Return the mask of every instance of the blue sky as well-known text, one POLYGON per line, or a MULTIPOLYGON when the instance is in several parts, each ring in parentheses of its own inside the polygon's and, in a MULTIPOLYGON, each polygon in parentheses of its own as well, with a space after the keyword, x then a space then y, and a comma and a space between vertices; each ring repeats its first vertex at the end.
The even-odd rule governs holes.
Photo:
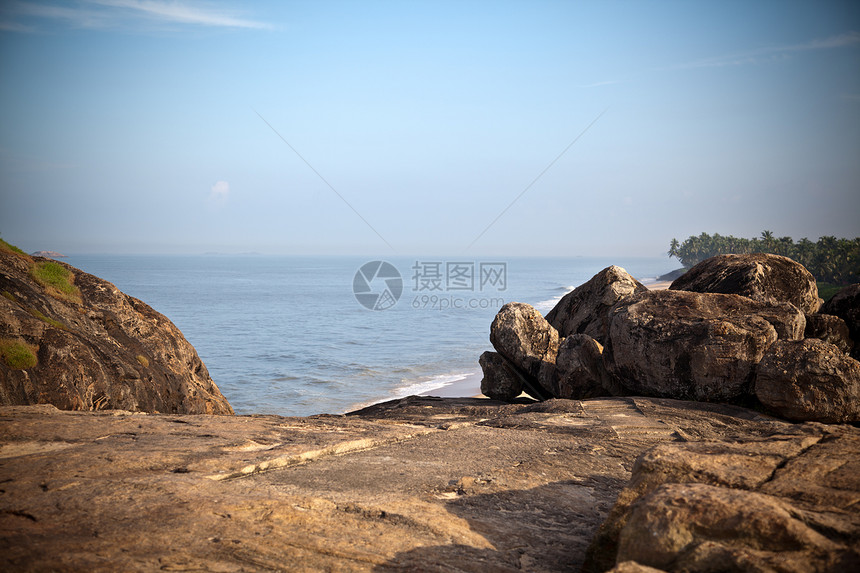
POLYGON ((791 237, 860 236, 860 5, 855 2, 332 2, 249 2, 134 0, 85 0, 61 2, 2 2, 0 12, 0 234, 27 250, 50 249, 72 253, 167 253, 238 252, 387 255, 441 254, 657 256, 666 252, 670 240, 706 231, 752 238, 765 229, 791 237))

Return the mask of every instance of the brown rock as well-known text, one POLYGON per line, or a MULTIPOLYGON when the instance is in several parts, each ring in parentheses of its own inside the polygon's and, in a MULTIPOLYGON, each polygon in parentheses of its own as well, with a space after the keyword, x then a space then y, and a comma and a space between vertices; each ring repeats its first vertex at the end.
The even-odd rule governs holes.
POLYGON ((854 342, 852 341, 848 327, 844 320, 836 316, 832 315, 816 313, 806 315, 806 326, 804 334, 804 338, 815 338, 834 345, 838 347, 844 353, 849 354, 854 347, 854 342))
POLYGON ((539 312, 528 304, 513 302, 503 306, 492 323, 490 333, 490 340, 494 348, 526 376, 525 390, 539 399, 547 397, 551 388, 539 388, 539 380, 548 378, 548 373, 555 368, 555 362, 558 351, 559 339, 558 332, 544 318, 539 312))
POLYGON ((635 295, 618 304, 613 311, 604 359, 609 374, 630 394, 658 396, 708 401, 724 401, 737 399, 750 393, 755 366, 778 336, 773 324, 779 324, 781 331, 791 336, 801 337, 805 323, 803 315, 791 305, 773 305, 759 302, 737 295, 709 294, 667 290, 663 291, 649 291, 635 295))
POLYGON ((786 257, 769 254, 728 254, 713 257, 701 262, 673 282, 669 289, 706 293, 738 294, 760 301, 774 303, 789 302, 804 312, 813 313, 818 310, 822 302, 818 295, 817 285, 813 276, 805 267, 786 257))
POLYGON ((854 344, 852 357, 860 359, 860 282, 846 287, 842 289, 822 306, 821 311, 823 313, 837 316, 843 319, 847 325, 849 330, 849 335, 854 344))
POLYGON ((513 366, 508 363, 503 356, 495 352, 485 351, 479 358, 479 363, 482 369, 483 375, 481 383, 481 392, 491 399, 511 402, 523 392, 523 382, 522 377, 513 366))
POLYGON ((567 337, 561 342, 556 360, 556 367, 550 380, 544 382, 543 386, 551 388, 553 396, 558 398, 575 399, 583 399, 609 395, 609 391, 604 386, 607 376, 603 361, 603 347, 595 340, 586 334, 574 334, 567 337))
POLYGON ((779 341, 768 349, 757 368, 755 383, 755 394, 762 403, 782 417, 797 421, 816 421, 828 423, 860 422, 860 362, 842 353, 838 347, 814 338, 800 341, 779 341))
POLYGON ((0 338, 21 341, 35 349, 36 365, 25 368, 12 368, 0 360, 0 405, 50 403, 62 409, 77 410, 121 409, 133 411, 188 413, 233 414, 232 409, 213 381, 195 350, 169 320, 141 301, 120 292, 114 285, 61 262, 50 262, 68 270, 80 294, 67 299, 50 292, 32 278, 31 267, 45 260, 24 258, 0 250, 0 338))
POLYGON ((647 288, 618 266, 610 266, 600 272, 591 279, 563 297, 545 318, 559 333, 562 338, 575 334, 586 334, 604 345, 608 323, 609 313, 613 306, 623 299, 637 293, 646 292, 647 288))

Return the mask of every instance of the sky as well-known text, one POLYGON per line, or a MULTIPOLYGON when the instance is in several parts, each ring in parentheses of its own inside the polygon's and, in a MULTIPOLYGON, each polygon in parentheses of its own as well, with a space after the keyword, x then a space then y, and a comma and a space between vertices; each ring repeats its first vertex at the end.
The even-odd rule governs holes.
POLYGON ((860 237, 860 3, 816 1, 514 1, 327 1, 250 2, 139 0, 3 1, 0 5, 0 236, 28 251, 44 249, 73 254, 271 253, 280 254, 586 256, 664 256, 670 241, 705 232, 751 238, 766 230, 791 238, 860 237))

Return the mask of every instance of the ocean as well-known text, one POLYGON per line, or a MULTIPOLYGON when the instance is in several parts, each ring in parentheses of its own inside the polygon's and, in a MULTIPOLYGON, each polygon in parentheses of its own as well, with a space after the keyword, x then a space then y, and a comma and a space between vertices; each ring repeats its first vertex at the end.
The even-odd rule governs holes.
POLYGON ((481 377, 478 356, 490 348, 489 327, 496 313, 507 301, 527 302, 546 314, 562 296, 612 263, 621 266, 645 284, 679 265, 668 258, 608 258, 390 257, 378 260, 368 257, 232 255, 168 256, 121 255, 76 255, 63 259, 70 264, 115 284, 120 290, 142 300, 172 320, 196 349, 218 386, 238 414, 274 414, 293 416, 346 412, 368 404, 414 394, 463 395, 477 394, 481 377))

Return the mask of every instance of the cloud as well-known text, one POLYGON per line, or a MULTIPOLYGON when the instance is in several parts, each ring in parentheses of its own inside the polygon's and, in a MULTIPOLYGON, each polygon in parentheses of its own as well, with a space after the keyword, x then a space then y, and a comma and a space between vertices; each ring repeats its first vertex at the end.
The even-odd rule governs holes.
POLYGON ((208 199, 210 203, 217 205, 222 205, 226 202, 230 192, 230 187, 228 182, 224 181, 218 181, 211 187, 208 199))
POLYGON ((860 32, 852 31, 847 33, 796 44, 766 47, 733 54, 699 60, 662 68, 659 70, 687 69, 734 66, 765 63, 785 58, 794 53, 849 47, 860 44, 860 32))
POLYGON ((82 28, 113 28, 125 26, 137 26, 149 24, 177 24, 207 27, 245 29, 273 29, 272 24, 244 18, 214 5, 190 1, 145 0, 81 0, 73 3, 27 2, 9 2, 4 7, 4 29, 12 31, 36 31, 29 21, 26 25, 9 18, 27 18, 60 21, 72 26, 82 28))

